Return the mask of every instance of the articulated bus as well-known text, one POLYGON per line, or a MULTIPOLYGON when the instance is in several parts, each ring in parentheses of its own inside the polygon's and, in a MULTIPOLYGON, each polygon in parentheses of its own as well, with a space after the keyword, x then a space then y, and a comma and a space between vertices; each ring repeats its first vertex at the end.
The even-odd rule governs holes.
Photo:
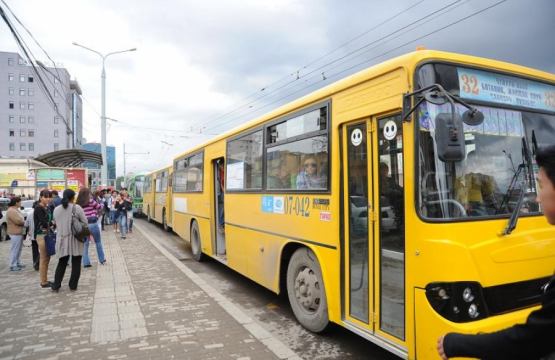
MULTIPOLYGON (((435 350, 437 338, 448 332, 476 333, 498 330, 522 321, 541 303, 540 287, 552 273, 555 256, 555 237, 536 201, 534 149, 555 142, 555 75, 503 62, 456 54, 421 50, 375 65, 292 102, 175 157, 172 166, 149 175, 152 180, 173 169, 171 224, 175 232, 190 242, 196 261, 211 257, 276 293, 287 293, 295 316, 302 325, 317 334, 334 322, 405 359, 440 359, 435 350)), ((157 201, 149 216, 159 218, 157 201)))
POLYGON ((133 215, 139 215, 143 213, 143 194, 145 182, 145 178, 146 172, 142 172, 137 174, 132 177, 127 179, 126 186, 128 188, 128 192, 129 196, 133 199, 133 215))
POLYGON ((143 210, 145 213, 149 222, 155 221, 163 225, 164 230, 170 231, 172 224, 172 184, 173 166, 169 166, 145 175, 145 185, 143 201, 143 210))

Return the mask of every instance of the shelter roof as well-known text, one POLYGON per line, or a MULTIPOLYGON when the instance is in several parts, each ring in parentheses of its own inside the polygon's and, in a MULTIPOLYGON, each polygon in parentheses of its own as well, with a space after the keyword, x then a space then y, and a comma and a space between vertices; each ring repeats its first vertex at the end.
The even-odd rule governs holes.
POLYGON ((103 163, 101 154, 96 152, 80 149, 63 149, 65 150, 60 150, 41 155, 34 159, 52 167, 79 167, 84 162, 88 162, 102 165, 103 163))

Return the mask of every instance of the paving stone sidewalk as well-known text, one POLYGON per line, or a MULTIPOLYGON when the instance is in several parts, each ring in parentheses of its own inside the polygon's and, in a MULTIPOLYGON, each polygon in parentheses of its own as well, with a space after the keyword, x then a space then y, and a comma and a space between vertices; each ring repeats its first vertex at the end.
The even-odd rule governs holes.
MULTIPOLYGON (((295 354, 266 332, 221 295, 202 282, 191 270, 170 255, 145 232, 141 232, 139 227, 125 239, 118 238, 109 226, 110 230, 101 233, 107 264, 103 266, 98 263, 94 241, 90 247, 92 268, 82 269, 78 290, 71 293, 67 285, 71 269, 68 267, 60 292, 56 294, 39 288, 39 274, 32 269, 31 248, 23 248, 22 261, 28 268, 18 272, 10 272, 8 265, 11 241, 0 242, 0 359, 238 359, 298 359, 295 354)), ((48 277, 53 280, 57 259, 52 256, 48 277)))

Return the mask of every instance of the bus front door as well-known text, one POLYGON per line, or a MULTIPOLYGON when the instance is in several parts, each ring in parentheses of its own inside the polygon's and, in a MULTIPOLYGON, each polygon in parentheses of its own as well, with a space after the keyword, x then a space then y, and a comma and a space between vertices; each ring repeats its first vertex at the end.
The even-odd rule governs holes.
POLYGON ((343 144, 344 183, 345 267, 344 319, 347 327, 398 354, 406 353, 405 339, 404 236, 403 178, 402 143, 402 122, 399 115, 379 117, 345 126, 343 144))

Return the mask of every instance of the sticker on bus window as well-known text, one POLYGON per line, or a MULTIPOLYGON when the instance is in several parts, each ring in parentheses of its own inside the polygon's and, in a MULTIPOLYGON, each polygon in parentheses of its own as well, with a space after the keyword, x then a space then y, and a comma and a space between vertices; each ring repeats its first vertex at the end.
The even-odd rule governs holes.
POLYGON ((397 133, 397 126, 394 120, 390 120, 386 122, 386 123, 383 130, 383 133, 386 140, 390 140, 394 139, 397 133))
POLYGON ((320 212, 320 220, 322 221, 326 221, 330 222, 331 220, 331 213, 329 212, 320 212))

